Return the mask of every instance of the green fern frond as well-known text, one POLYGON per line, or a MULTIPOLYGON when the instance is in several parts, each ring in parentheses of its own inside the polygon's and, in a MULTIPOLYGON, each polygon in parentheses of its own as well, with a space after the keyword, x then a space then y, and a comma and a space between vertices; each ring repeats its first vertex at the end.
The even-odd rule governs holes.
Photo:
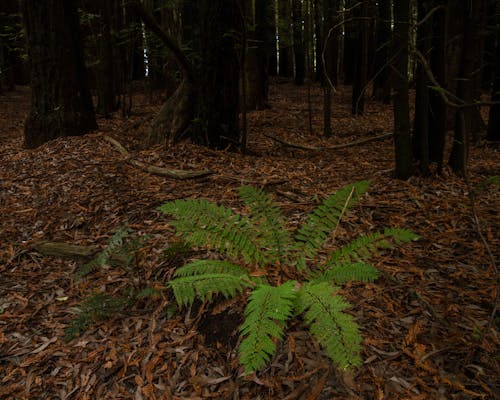
POLYGON ((328 268, 333 265, 354 262, 362 262, 367 260, 372 256, 377 253, 379 249, 393 248, 393 243, 398 244, 409 242, 418 238, 418 236, 409 230, 403 229, 392 228, 390 229, 385 229, 383 234, 378 232, 359 237, 348 244, 343 246, 330 254, 325 264, 326 268, 328 268))
POLYGON ((379 276, 379 272, 373 265, 364 263, 345 263, 343 264, 335 264, 331 266, 326 270, 312 276, 309 280, 314 283, 325 282, 332 282, 338 284, 342 284, 353 281, 373 282, 379 276))
POLYGON ((298 244, 296 250, 299 256, 298 267, 302 269, 305 265, 305 258, 314 258, 321 247, 329 236, 337 226, 345 212, 358 200, 361 195, 365 193, 369 185, 369 181, 361 181, 346 186, 324 200, 321 205, 310 214, 304 225, 297 230, 295 237, 298 244))
POLYGON ((221 294, 227 298, 234 297, 243 291, 245 287, 251 286, 251 283, 246 274, 238 276, 230 273, 206 273, 204 274, 178 277, 168 283, 168 285, 173 291, 177 302, 179 306, 190 305, 193 303, 197 296, 204 300, 210 300, 215 294, 221 294))
POLYGON ((267 253, 275 260, 282 260, 289 249, 292 242, 290 233, 285 227, 284 218, 281 211, 268 195, 261 190, 257 188, 249 186, 243 186, 238 189, 238 193, 251 213, 251 220, 256 226, 261 243, 267 248, 267 253))
POLYGON ((258 243, 257 234, 249 220, 241 215, 235 214, 224 206, 220 206, 203 199, 197 200, 190 199, 168 202, 158 208, 162 211, 173 216, 177 219, 170 223, 185 240, 192 245, 200 247, 210 246, 234 259, 241 255, 247 263, 265 263, 267 260, 258 243))
POLYGON ((182 277, 199 275, 203 275, 211 273, 226 274, 237 276, 247 276, 248 274, 246 269, 238 265, 231 263, 227 261, 213 260, 196 260, 177 269, 175 273, 175 277, 182 277))
POLYGON ((361 337, 358 330, 358 326, 351 315, 344 312, 350 305, 342 296, 334 294, 335 288, 326 282, 303 285, 298 293, 296 300, 296 309, 298 313, 304 312, 305 322, 309 327, 311 333, 321 345, 325 348, 328 355, 340 368, 346 369, 352 366, 356 366, 361 364, 360 350, 361 348, 361 337))
POLYGON ((293 315, 293 303, 296 296, 296 281, 289 281, 278 287, 263 285, 260 286, 252 292, 245 310, 246 319, 240 328, 241 334, 243 338, 239 347, 239 352, 240 362, 245 366, 246 372, 251 372, 259 369, 268 362, 276 350, 276 342, 282 338, 286 321, 293 315))
POLYGON ((93 272, 103 267, 109 262, 111 256, 119 250, 123 246, 124 240, 132 231, 127 228, 120 228, 110 239, 107 245, 104 250, 99 253, 96 257, 89 262, 79 267, 75 275, 76 279, 80 279, 92 272, 93 272))

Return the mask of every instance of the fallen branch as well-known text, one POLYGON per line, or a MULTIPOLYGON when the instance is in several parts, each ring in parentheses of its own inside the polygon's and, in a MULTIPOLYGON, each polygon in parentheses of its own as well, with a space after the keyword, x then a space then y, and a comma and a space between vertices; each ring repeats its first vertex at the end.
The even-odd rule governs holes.
MULTIPOLYGON (((83 260, 88 260, 94 257, 103 250, 101 247, 91 245, 87 246, 83 245, 78 245, 62 242, 36 241, 29 245, 29 248, 43 255, 63 259, 83 260)), ((111 254, 110 259, 113 261, 121 264, 125 264, 127 258, 123 255, 117 254, 111 254)))
POLYGON ((305 150, 320 151, 335 150, 350 147, 363 144, 370 142, 387 138, 394 135, 391 133, 386 133, 373 137, 362 139, 356 141, 338 145, 325 147, 321 147, 302 145, 285 141, 273 135, 264 133, 264 135, 269 138, 279 143, 289 147, 305 150))
POLYGON ((96 255, 100 250, 100 248, 96 246, 89 246, 77 245, 61 242, 36 241, 36 242, 31 243, 29 247, 44 255, 49 256, 60 258, 72 258, 76 259, 83 258, 90 258, 96 255))
POLYGON ((177 179, 188 179, 201 177, 213 174, 213 172, 208 170, 190 171, 183 170, 169 169, 148 164, 131 158, 131 154, 115 139, 109 136, 105 135, 104 139, 113 144, 118 151, 125 157, 127 162, 132 165, 137 167, 145 171, 156 175, 165 176, 177 179))

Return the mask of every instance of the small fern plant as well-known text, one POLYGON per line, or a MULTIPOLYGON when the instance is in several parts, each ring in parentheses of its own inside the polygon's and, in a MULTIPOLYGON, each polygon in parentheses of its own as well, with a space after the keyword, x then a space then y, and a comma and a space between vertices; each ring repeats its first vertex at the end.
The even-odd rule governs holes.
POLYGON ((230 209, 203 199, 176 200, 162 205, 159 210, 174 217, 170 224, 190 246, 217 250, 224 260, 202 259, 193 261, 177 269, 173 279, 168 283, 179 306, 190 306, 195 299, 210 300, 217 294, 229 298, 243 293, 249 294, 245 312, 245 320, 240 328, 241 338, 239 349, 240 362, 248 373, 257 371, 267 364, 276 351, 276 345, 284 335, 287 323, 292 318, 302 316, 311 334, 325 349, 327 354, 339 368, 346 369, 360 364, 361 337, 358 326, 351 315, 345 312, 350 306, 346 299, 338 293, 341 285, 349 281, 374 281, 380 272, 367 260, 380 249, 418 238, 414 233, 404 229, 390 229, 361 237, 323 257, 319 257, 319 253, 337 228, 344 215, 368 189, 369 181, 362 181, 345 186, 324 200, 307 218, 304 224, 293 232, 287 228, 282 212, 269 196, 260 189, 248 186, 239 188, 239 194, 248 211, 248 215, 237 214, 230 209), (276 284, 265 278, 265 267, 274 266, 293 267, 299 279, 276 284))

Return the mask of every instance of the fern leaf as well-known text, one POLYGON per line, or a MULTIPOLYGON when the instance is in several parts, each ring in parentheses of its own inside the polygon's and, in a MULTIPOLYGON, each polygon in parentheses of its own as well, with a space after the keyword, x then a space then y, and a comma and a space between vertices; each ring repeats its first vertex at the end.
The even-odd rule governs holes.
POLYGON ((238 192, 245 204, 250 210, 252 216, 252 220, 255 224, 262 243, 267 249, 268 254, 275 260, 282 260, 290 247, 292 240, 289 232, 285 227, 284 218, 281 211, 268 195, 261 190, 250 186, 243 186, 238 189, 238 192))
POLYGON ((186 276, 176 278, 167 284, 173 291, 177 302, 179 306, 190 305, 193 303, 197 296, 204 300, 210 300, 215 294, 221 294, 227 298, 234 297, 245 289, 244 288, 251 285, 250 281, 246 279, 246 275, 237 276, 229 273, 205 273, 205 274, 186 276))
POLYGON ((93 259, 89 262, 79 267, 75 275, 76 279, 80 279, 89 274, 103 267, 108 263, 111 256, 115 253, 123 246, 124 240, 132 231, 127 228, 120 228, 110 239, 105 249, 101 252, 93 259))
POLYGON ((320 206, 309 215, 307 220, 304 225, 297 230, 295 237, 298 244, 296 250, 299 256, 298 267, 302 269, 305 265, 305 258, 314 258, 325 241, 337 226, 345 212, 358 200, 361 195, 365 193, 369 185, 369 181, 362 181, 346 186, 324 200, 320 206))
POLYGON ((349 307, 349 304, 342 296, 333 294, 335 289, 329 283, 321 283, 307 284, 302 286, 296 299, 296 308, 299 313, 304 312, 305 321, 309 328, 311 333, 321 345, 325 348, 328 355, 340 368, 346 369, 352 366, 356 366, 361 364, 361 358, 359 353, 361 348, 361 337, 358 330, 358 326, 351 315, 344 312, 345 309, 349 307))
POLYGON ((175 277, 182 277, 199 275, 203 275, 211 273, 226 274, 237 276, 247 276, 248 274, 246 269, 240 266, 226 261, 212 260, 196 260, 183 266, 176 270, 175 277))
POLYGON ((313 275, 310 281, 315 283, 324 282, 332 282, 338 284, 343 284, 347 282, 354 281, 373 282, 379 276, 379 272, 373 265, 364 263, 345 263, 343 264, 335 264, 331 266, 326 270, 318 274, 313 275))
POLYGON ((186 200, 178 200, 166 203, 158 209, 177 218, 170 224, 176 228, 178 234, 183 236, 186 241, 192 245, 200 247, 210 246, 222 252, 235 260, 240 254, 246 262, 265 263, 266 259, 258 244, 257 235, 248 219, 233 213, 230 209, 214 204, 203 199, 198 200, 190 199, 186 200))
POLYGON ((252 292, 245 310, 246 319, 241 327, 241 334, 243 338, 239 347, 239 352, 240 362, 244 365, 247 372, 255 371, 259 369, 268 362, 276 350, 276 342, 282 338, 286 321, 292 316, 293 310, 293 303, 296 296, 295 281, 289 281, 278 287, 263 285, 260 286, 252 292))
POLYGON ((372 256, 377 253, 379 249, 393 248, 393 243, 398 244, 418 239, 418 236, 409 230, 403 229, 392 228, 390 229, 385 229, 383 234, 379 232, 374 233, 360 237, 330 254, 325 264, 327 268, 333 265, 354 262, 362 262, 367 260, 372 256))

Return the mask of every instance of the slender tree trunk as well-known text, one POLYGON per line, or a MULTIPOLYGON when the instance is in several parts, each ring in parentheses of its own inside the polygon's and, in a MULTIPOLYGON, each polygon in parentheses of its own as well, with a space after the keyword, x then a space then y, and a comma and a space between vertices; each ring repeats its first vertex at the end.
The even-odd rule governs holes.
POLYGON ((364 113, 365 97, 364 91, 365 93, 368 77, 368 56, 369 34, 369 27, 370 25, 368 20, 369 2, 368 0, 363 0, 361 6, 356 7, 354 10, 354 17, 361 17, 356 23, 357 24, 356 33, 356 39, 355 72, 352 90, 352 115, 361 115, 364 113))
MULTIPOLYGON (((479 0, 474 2, 470 3, 470 8, 458 3, 455 5, 461 9, 464 25, 464 29, 462 37, 462 45, 460 69, 457 92, 457 96, 465 103, 472 103, 474 96, 474 75, 476 73, 476 61, 474 47, 477 43, 477 29, 479 29, 481 6, 482 0, 479 0)), ((468 148, 469 136, 471 132, 472 118, 474 112, 472 108, 468 108, 456 113, 455 131, 452 150, 450 156, 449 163, 453 171, 457 174, 463 176, 467 172, 465 171, 468 157, 468 148)))
POLYGON ((25 147, 34 148, 50 140, 61 136, 82 135, 97 128, 85 67, 77 13, 75 3, 62 0, 49 0, 42 2, 31 0, 24 0, 22 6, 28 45, 28 54, 31 61, 32 91, 32 107, 25 123, 25 147))
POLYGON ((292 10, 293 32, 293 43, 294 55, 295 67, 294 82, 296 85, 300 85, 304 84, 305 74, 305 57, 304 38, 302 28, 302 4, 301 0, 292 0, 292 10))
POLYGON ((391 0, 378 0, 378 18, 376 22, 376 47, 374 63, 374 68, 373 97, 377 100, 385 104, 389 104, 391 100, 391 95, 389 59, 392 33, 391 28, 391 0))
MULTIPOLYGON (((497 9, 496 18, 497 22, 496 26, 497 32, 497 37, 493 70, 493 82, 491 92, 491 101, 500 102, 500 3, 497 3, 497 9)), ((500 140, 500 104, 490 106, 489 114, 489 118, 487 130, 487 140, 498 141, 500 140)))
POLYGON ((320 82, 324 85, 323 66, 322 58, 323 42, 323 24, 322 20, 323 16, 321 6, 321 0, 314 0, 313 8, 314 22, 315 48, 315 81, 320 82))
POLYGON ((293 76, 293 62, 292 55, 293 57, 292 46, 293 42, 292 38, 291 19, 291 11, 290 0, 278 0, 279 8, 279 22, 278 26, 279 44, 279 76, 289 78, 293 76))
POLYGON ((412 157, 410 133, 409 100, 408 89, 409 89, 408 78, 408 51, 409 29, 409 0, 394 0, 394 25, 392 66, 393 68, 393 86, 395 91, 394 100, 394 125, 395 155, 396 167, 395 169, 396 177, 400 179, 406 179, 411 175, 412 169, 412 157))
POLYGON ((266 36, 268 38, 267 49, 267 54, 268 58, 267 62, 268 68, 268 76, 277 76, 278 65, 277 64, 277 46, 276 37, 277 33, 276 20, 276 2, 277 1, 273 0, 269 2, 267 11, 268 13, 266 28, 267 29, 266 36))
MULTIPOLYGON (((428 88, 429 82, 424 66, 420 63, 417 67, 415 82, 416 89, 415 102, 415 110, 413 142, 413 152, 415 159, 419 161, 421 173, 425 175, 429 173, 429 94, 428 88)), ((425 57, 430 58, 432 32, 432 19, 420 25, 417 32, 417 48, 425 57)), ((432 8, 433 4, 429 1, 421 1, 418 5, 418 12, 419 20, 425 16, 432 8)))
MULTIPOLYGON (((323 70, 324 74, 323 81, 325 82, 324 93, 324 135, 328 137, 332 135, 331 120, 331 102, 332 89, 331 85, 336 85, 338 80, 337 71, 338 37, 338 29, 334 29, 336 21, 337 11, 338 4, 336 0, 324 0, 323 6, 324 24, 324 29, 325 33, 324 38, 325 43, 322 44, 322 49, 324 49, 324 61, 323 70)), ((323 64, 323 59, 321 61, 323 64)))
MULTIPOLYGON (((441 95, 435 89, 429 88, 429 111, 428 116, 429 120, 428 124, 429 132, 429 161, 437 163, 438 173, 441 174, 444 160, 444 154, 445 140, 447 129, 447 107, 441 95)), ((438 83, 444 88, 446 88, 447 77, 446 64, 446 29, 445 25, 446 17, 446 10, 442 9, 434 14, 432 20, 432 41, 431 45, 432 49, 430 63, 431 68, 438 83)), ((433 3, 437 6, 441 5, 445 7, 447 0, 437 0, 433 3)))
POLYGON ((271 18, 269 4, 267 0, 255 0, 255 2, 246 2, 246 6, 245 10, 246 16, 248 37, 247 50, 245 61, 246 99, 246 106, 247 110, 261 110, 269 107, 268 102, 269 83, 268 74, 268 63, 272 38, 269 37, 270 32, 269 27, 269 19, 271 18))

